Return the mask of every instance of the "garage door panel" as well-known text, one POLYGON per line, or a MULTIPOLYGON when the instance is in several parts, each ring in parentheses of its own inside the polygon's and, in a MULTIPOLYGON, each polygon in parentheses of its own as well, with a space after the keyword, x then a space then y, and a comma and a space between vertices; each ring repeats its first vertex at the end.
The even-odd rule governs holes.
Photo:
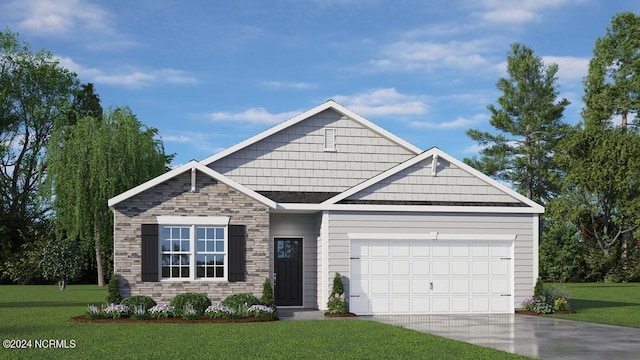
POLYGON ((373 241, 369 246, 370 257, 389 257, 390 253, 389 251, 389 247, 390 245, 388 241, 383 242, 379 241, 373 241))
POLYGON ((392 275, 397 276, 409 276, 410 274, 410 264, 412 262, 408 259, 402 259, 400 260, 392 260, 392 275))
POLYGON ((388 295, 390 293, 390 289, 389 284, 390 280, 389 278, 386 278, 382 279, 371 279, 370 282, 370 289, 369 293, 372 294, 388 295))
POLYGON ((418 314, 441 313, 505 313, 511 311, 513 304, 513 298, 511 286, 513 274, 511 256, 512 242, 498 241, 465 241, 457 240, 445 241, 413 240, 352 240, 351 251, 350 306, 353 312, 360 314, 418 314))
POLYGON ((470 292, 470 280, 468 279, 453 279, 451 282, 451 293, 456 294, 469 294, 470 292))
POLYGON ((390 269, 389 262, 391 261, 384 259, 376 259, 371 261, 371 275, 383 275, 388 276, 390 273, 390 269))
POLYGON ((398 279, 392 278, 391 281, 392 286, 391 287, 391 293, 394 295, 407 294, 411 294, 410 279, 407 278, 403 279, 398 279))

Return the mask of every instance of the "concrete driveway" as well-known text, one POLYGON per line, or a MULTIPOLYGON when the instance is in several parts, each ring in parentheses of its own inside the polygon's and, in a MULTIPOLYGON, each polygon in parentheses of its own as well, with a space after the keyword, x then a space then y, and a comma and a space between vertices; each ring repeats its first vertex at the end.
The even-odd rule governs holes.
POLYGON ((640 329, 589 323, 535 316, 520 315, 408 315, 406 316, 364 316, 359 319, 369 319, 461 341, 536 358, 547 359, 640 359, 640 329))

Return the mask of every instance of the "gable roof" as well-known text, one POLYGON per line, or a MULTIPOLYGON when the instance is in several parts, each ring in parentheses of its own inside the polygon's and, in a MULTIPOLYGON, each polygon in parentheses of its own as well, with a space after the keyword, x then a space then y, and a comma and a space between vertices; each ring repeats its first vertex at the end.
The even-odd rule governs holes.
POLYGON ((276 208, 276 202, 238 183, 202 164, 194 160, 188 163, 165 173, 114 197, 108 200, 108 206, 112 208, 119 203, 136 195, 152 188, 170 179, 193 169, 197 170, 220 182, 225 184, 256 200, 272 208, 276 208))
POLYGON ((373 123, 339 104, 333 100, 329 100, 324 103, 314 108, 300 114, 267 130, 211 156, 201 161, 202 165, 208 165, 233 153, 268 137, 280 131, 303 121, 325 110, 330 109, 350 118, 363 126, 384 137, 415 154, 419 154, 422 150, 397 136, 373 123))
POLYGON ((393 175, 418 163, 430 157, 435 156, 443 159, 476 177, 497 189, 514 198, 520 202, 531 208, 534 213, 543 213, 544 209, 542 206, 500 183, 486 175, 442 151, 436 147, 434 147, 390 169, 343 192, 324 201, 321 205, 330 205, 335 204, 363 190, 388 178, 393 175))

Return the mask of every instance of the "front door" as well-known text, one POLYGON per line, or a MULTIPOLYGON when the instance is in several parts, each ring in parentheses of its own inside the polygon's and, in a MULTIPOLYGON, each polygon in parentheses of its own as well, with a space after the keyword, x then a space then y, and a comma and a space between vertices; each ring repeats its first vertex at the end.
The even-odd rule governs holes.
POLYGON ((275 272, 275 289, 274 289, 276 305, 281 306, 302 306, 302 289, 303 283, 302 279, 303 275, 302 256, 302 238, 275 238, 275 262, 274 266, 275 272))

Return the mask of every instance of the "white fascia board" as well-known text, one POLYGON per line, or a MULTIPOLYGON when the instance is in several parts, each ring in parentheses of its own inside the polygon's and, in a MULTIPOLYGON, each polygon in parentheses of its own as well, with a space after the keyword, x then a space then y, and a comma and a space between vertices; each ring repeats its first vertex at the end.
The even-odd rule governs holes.
POLYGON ((409 233, 405 234, 397 233, 347 233, 349 240, 435 240, 454 240, 469 241, 473 240, 482 241, 515 241, 517 234, 464 234, 429 232, 427 233, 409 233))
POLYGON ((220 182, 225 184, 262 203, 271 208, 276 208, 276 203, 272 200, 246 187, 203 165, 196 161, 192 161, 146 182, 108 200, 108 206, 112 208, 119 203, 127 199, 156 186, 174 177, 192 169, 196 169, 220 182))
POLYGON ((352 119, 375 132, 387 138, 405 148, 417 154, 421 152, 420 148, 413 145, 356 114, 332 100, 329 100, 324 103, 298 115, 286 121, 264 131, 205 159, 200 162, 206 166, 233 153, 253 144, 274 134, 282 130, 294 125, 327 109, 332 109, 352 119))
POLYGON ((349 197, 393 175, 425 159, 434 155, 434 148, 413 157, 363 182, 325 201, 321 204, 334 204, 349 197))
POLYGON ((352 211, 375 212, 439 212, 462 213, 502 213, 523 214, 542 213, 543 210, 530 207, 504 207, 482 206, 443 206, 421 205, 373 205, 367 204, 363 205, 357 204, 312 204, 290 203, 278 203, 275 210, 286 211, 352 211))

